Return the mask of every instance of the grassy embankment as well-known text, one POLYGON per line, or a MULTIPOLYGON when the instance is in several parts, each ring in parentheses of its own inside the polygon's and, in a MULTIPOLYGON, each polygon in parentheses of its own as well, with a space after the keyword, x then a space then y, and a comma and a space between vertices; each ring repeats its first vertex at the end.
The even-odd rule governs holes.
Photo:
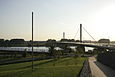
POLYGON ((79 72, 83 65, 83 63, 86 58, 76 58, 70 57, 72 58, 66 58, 56 59, 52 59, 37 61, 34 62, 34 71, 32 71, 31 66, 31 62, 29 62, 14 64, 4 65, 0 66, 0 77, 76 77, 76 76, 79 72))

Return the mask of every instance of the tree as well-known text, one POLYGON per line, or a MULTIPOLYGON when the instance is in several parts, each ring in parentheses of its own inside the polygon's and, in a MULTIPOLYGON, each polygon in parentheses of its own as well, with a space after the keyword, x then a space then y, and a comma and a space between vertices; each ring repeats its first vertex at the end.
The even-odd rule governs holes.
POLYGON ((55 58, 60 58, 60 57, 62 54, 63 53, 59 50, 54 50, 53 55, 55 58))
POLYGON ((80 54, 84 54, 85 52, 85 47, 83 46, 77 46, 76 51, 80 54))
POLYGON ((5 44, 4 39, 0 39, 0 46, 4 46, 5 44))
POLYGON ((55 43, 57 41, 54 39, 48 39, 47 42, 50 43, 55 43))
POLYGON ((9 46, 10 41, 9 40, 5 40, 5 45, 6 47, 9 46))
POLYGON ((49 49, 50 56, 53 56, 54 48, 54 46, 50 46, 49 49))
POLYGON ((75 40, 73 39, 62 39, 59 41, 64 42, 75 42, 75 40))

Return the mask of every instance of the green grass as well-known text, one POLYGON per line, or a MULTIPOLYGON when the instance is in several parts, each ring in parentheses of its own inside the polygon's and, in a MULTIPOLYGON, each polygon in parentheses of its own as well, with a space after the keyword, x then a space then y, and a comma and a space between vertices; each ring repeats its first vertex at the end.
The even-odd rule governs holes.
POLYGON ((83 61, 87 58, 76 58, 70 57, 72 58, 66 58, 56 59, 52 59, 37 61, 34 62, 34 69, 32 72, 31 66, 31 62, 29 62, 14 64, 4 65, 0 66, 0 77, 76 77, 83 65, 83 61))

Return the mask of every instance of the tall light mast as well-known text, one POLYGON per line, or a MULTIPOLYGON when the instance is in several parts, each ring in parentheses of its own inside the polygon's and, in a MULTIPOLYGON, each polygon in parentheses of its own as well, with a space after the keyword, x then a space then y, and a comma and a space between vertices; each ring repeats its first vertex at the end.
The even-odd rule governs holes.
POLYGON ((33 51, 33 11, 32 13, 32 71, 34 69, 34 65, 33 60, 34 62, 33 51))

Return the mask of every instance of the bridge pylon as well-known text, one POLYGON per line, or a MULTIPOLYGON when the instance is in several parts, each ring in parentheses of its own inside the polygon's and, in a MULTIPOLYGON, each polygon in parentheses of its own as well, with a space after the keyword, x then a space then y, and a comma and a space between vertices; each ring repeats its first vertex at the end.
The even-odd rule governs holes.
POLYGON ((80 42, 82 42, 82 24, 80 24, 80 42))

